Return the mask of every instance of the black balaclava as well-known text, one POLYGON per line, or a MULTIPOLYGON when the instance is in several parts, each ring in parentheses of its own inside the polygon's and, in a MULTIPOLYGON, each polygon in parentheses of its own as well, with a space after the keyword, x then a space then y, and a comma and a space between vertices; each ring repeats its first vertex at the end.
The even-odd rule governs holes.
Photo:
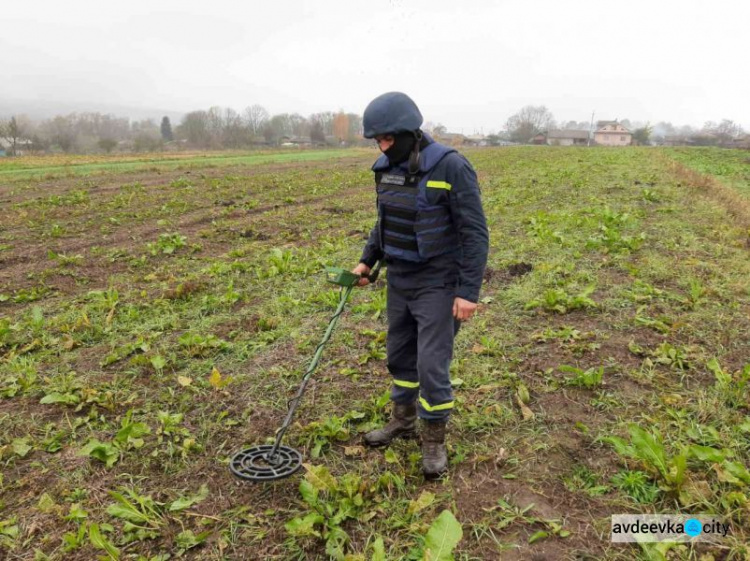
POLYGON ((414 146, 416 140, 415 133, 410 131, 395 134, 394 137, 395 140, 393 145, 388 149, 384 153, 388 159, 391 165, 396 165, 407 160, 414 146))

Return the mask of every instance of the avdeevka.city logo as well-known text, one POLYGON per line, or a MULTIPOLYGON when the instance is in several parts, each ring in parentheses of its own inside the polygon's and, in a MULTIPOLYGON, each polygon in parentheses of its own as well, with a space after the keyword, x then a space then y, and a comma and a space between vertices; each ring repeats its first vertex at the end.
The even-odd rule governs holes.
POLYGON ((667 542, 691 542, 695 541, 710 542, 716 542, 725 537, 731 532, 730 524, 710 515, 703 516, 689 515, 655 515, 645 514, 641 515, 625 514, 625 515, 612 515, 611 542, 618 543, 667 542))
POLYGON ((685 522, 684 527, 684 533, 692 537, 696 537, 702 533, 703 529, 703 525, 701 521, 695 518, 691 518, 685 522))

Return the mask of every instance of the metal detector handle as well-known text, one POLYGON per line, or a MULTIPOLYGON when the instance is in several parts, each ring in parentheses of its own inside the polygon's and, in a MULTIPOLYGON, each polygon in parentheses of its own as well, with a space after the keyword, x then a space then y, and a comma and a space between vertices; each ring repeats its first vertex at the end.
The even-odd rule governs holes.
POLYGON ((374 269, 372 269, 369 275, 361 275, 365 278, 371 283, 375 283, 378 278, 382 265, 382 261, 378 261, 374 269))

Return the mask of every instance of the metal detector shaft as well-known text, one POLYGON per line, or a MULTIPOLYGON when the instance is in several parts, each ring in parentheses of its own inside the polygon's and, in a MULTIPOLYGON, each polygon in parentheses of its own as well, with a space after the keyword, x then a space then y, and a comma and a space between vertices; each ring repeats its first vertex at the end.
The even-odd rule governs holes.
POLYGON ((297 393, 289 402, 289 408, 285 419, 282 425, 278 430, 273 448, 269 452, 266 458, 270 464, 274 464, 276 460, 276 455, 285 433, 290 425, 295 412, 300 402, 309 381, 318 364, 323 351, 323 348, 330 338, 339 317, 342 313, 352 291, 354 286, 342 287, 339 304, 336 311, 332 317, 322 340, 318 345, 314 355, 303 378, 299 389, 297 393))

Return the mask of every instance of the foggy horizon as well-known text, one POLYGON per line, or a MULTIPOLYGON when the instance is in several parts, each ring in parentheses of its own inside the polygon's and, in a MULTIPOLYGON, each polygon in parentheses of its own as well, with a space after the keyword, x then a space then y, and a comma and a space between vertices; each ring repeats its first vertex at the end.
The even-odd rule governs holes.
POLYGON ((219 0, 209 5, 164 1, 155 9, 152 3, 137 0, 114 11, 93 2, 76 0, 63 4, 43 0, 31 6, 9 4, 3 11, 4 32, 0 40, 0 111, 13 112, 14 105, 76 106, 96 112, 96 106, 139 109, 174 115, 216 106, 241 110, 257 103, 273 114, 339 111, 361 114, 370 100, 384 91, 403 90, 417 102, 426 120, 463 133, 500 131, 509 117, 525 105, 545 105, 559 122, 598 120, 628 119, 632 122, 660 122, 701 127, 705 122, 729 119, 750 130, 750 79, 744 73, 743 27, 750 17, 749 5, 666 1, 655 5, 637 0, 624 7, 585 1, 576 3, 574 10, 554 2, 473 2, 470 10, 455 3, 393 0, 381 5, 336 1, 320 5, 312 2, 280 2, 271 6, 219 0))

